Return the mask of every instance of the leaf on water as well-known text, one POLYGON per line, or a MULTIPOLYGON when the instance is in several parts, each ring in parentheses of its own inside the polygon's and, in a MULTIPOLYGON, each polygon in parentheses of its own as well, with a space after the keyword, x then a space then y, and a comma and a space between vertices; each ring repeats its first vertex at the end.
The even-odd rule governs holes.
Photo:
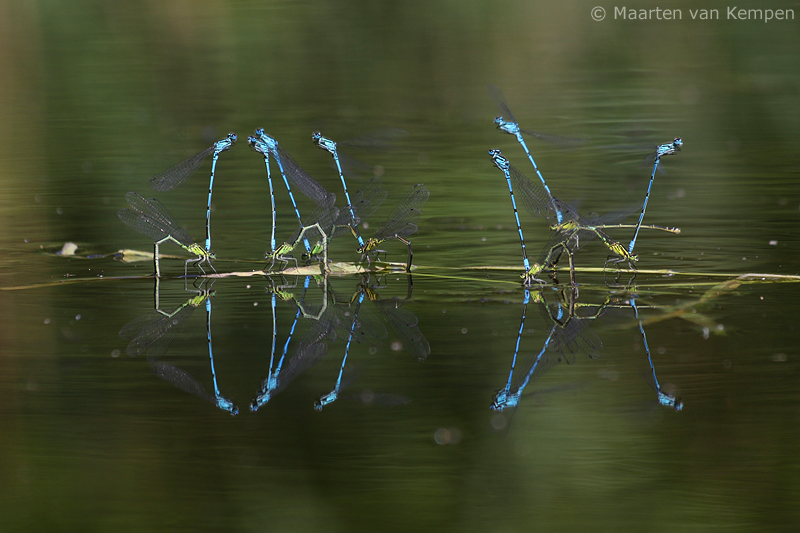
POLYGON ((66 242, 61 249, 57 254, 63 256, 73 256, 78 249, 78 245, 73 242, 66 242))
MULTIPOLYGON (((154 253, 144 251, 129 249, 121 249, 117 251, 115 258, 123 262, 127 263, 147 261, 153 261, 154 253)), ((160 254, 160 258, 175 259, 182 259, 182 256, 164 254, 160 254)))

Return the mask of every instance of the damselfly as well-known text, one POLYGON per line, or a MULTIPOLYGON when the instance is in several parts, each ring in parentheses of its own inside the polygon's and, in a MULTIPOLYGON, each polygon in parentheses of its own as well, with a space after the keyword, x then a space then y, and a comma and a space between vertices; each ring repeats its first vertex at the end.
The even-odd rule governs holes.
MULTIPOLYGON (((256 151, 262 154, 264 158, 271 199, 272 228, 271 237, 271 250, 276 250, 275 230, 276 226, 276 219, 275 198, 269 163, 269 155, 273 157, 277 163, 296 214, 299 226, 303 224, 290 183, 299 191, 318 205, 326 199, 329 193, 312 177, 300 167, 278 143, 275 139, 265 133, 260 127, 256 132, 257 137, 248 137, 248 144, 256 151)), ((310 245, 306 239, 305 244, 307 251, 310 251, 310 245)))
POLYGON ((544 134, 520 129, 520 127, 507 105, 504 96, 498 87, 494 85, 488 85, 488 91, 490 96, 500 111, 504 115, 495 117, 495 123, 500 131, 514 136, 523 148, 552 204, 557 221, 560 225, 564 217, 558 207, 553 201, 552 193, 547 185, 526 144, 522 135, 524 133, 545 141, 563 144, 578 144, 582 142, 580 140, 561 137, 544 134))
POLYGON ((150 188, 160 192, 170 191, 180 185, 197 170, 208 156, 213 153, 211 175, 209 184, 207 208, 206 235, 205 250, 209 251, 211 246, 210 227, 210 217, 213 185, 217 161, 220 153, 229 150, 237 140, 236 133, 229 133, 227 137, 218 141, 198 154, 176 165, 156 176, 150 180, 150 188))
POLYGON ((675 138, 672 142, 659 145, 654 153, 654 164, 651 176, 646 193, 638 223, 628 247, 628 252, 632 254, 635 246, 635 242, 644 216, 655 176, 661 157, 668 155, 672 155, 680 151, 683 144, 681 138, 675 138))
POLYGON ((126 225, 147 236, 156 239, 154 257, 156 277, 160 277, 159 246, 166 242, 172 242, 198 257, 186 260, 185 265, 185 275, 188 275, 188 264, 192 263, 204 274, 202 263, 206 262, 212 270, 216 271, 211 263, 211 259, 216 259, 215 254, 195 243, 184 229, 178 225, 174 218, 156 198, 146 199, 135 192, 128 192, 125 197, 131 208, 118 210, 118 216, 126 225))
MULTIPOLYGON (((412 243, 406 238, 418 230, 416 223, 421 215, 421 210, 430 196, 430 192, 421 182, 407 192, 382 226, 378 229, 373 237, 368 239, 357 251, 369 260, 369 254, 385 253, 385 251, 376 249, 380 244, 388 240, 397 239, 408 246, 409 254, 406 271, 410 272, 413 256, 412 243)), ((357 235, 356 229, 351 225, 352 232, 357 235)))

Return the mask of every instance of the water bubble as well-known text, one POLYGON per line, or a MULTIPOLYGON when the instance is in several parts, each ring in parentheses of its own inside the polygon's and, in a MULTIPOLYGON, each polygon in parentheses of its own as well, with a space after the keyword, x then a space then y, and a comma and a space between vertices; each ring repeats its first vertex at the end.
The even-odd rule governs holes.
POLYGON ((493 429, 498 431, 503 429, 506 427, 507 423, 506 417, 503 414, 497 413, 490 419, 490 424, 493 429))
POLYGON ((445 428, 440 428, 435 431, 434 436, 434 440, 437 444, 442 445, 449 444, 451 436, 449 430, 445 428))

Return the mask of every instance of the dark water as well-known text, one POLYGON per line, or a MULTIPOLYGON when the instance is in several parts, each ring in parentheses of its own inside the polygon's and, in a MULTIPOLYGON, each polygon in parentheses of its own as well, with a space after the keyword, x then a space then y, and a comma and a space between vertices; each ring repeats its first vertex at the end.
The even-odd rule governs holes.
MULTIPOLYGON (((615 530, 691 529, 740 531, 794 529, 797 525, 800 382, 796 320, 800 263, 798 170, 798 21, 725 20, 693 21, 685 4, 682 21, 630 20, 591 20, 592 3, 548 7, 524 2, 280 3, 150 4, 11 4, 3 8, 0 154, 0 243, 2 247, 0 373, 0 531, 397 530, 581 530, 601 524, 615 530), (117 249, 151 250, 152 242, 121 224, 116 213, 130 189, 149 197, 148 179, 234 130, 240 141, 218 163, 211 223, 220 272, 260 270, 271 229, 263 160, 244 140, 262 126, 330 191, 342 190, 329 156, 309 142, 312 130, 340 140, 391 127, 408 132, 388 151, 352 152, 381 171, 389 196, 366 236, 411 186, 423 181, 432 192, 413 240, 415 273, 319 278, 260 276, 183 281, 181 261, 164 259, 159 306, 173 318, 154 312, 152 263, 117 261, 117 249), (486 154, 496 147, 534 179, 520 146, 494 128, 495 109, 485 90, 491 82, 501 87, 522 127, 586 140, 575 148, 530 141, 534 155, 556 196, 578 203, 582 212, 611 212, 641 204, 649 177, 645 146, 683 137, 683 152, 665 159, 653 187, 645 223, 680 226, 681 236, 641 232, 637 244, 639 274, 630 286, 610 273, 578 272, 579 294, 561 285, 525 293, 519 284, 519 244, 505 181, 486 154), (274 395, 254 413, 249 407, 274 371, 289 340, 274 395), (489 409, 505 386, 518 407, 489 409), (214 376, 220 397, 237 404, 237 417, 217 407, 214 376), (314 401, 336 389, 339 399, 316 411, 314 401), (665 399, 682 402, 682 410, 659 404, 654 373, 665 399), (77 256, 57 255, 67 241, 78 244, 77 256), (352 329, 352 339, 339 387, 335 388, 352 329), (516 270, 468 270, 483 265, 510 266, 516 270), (509 382, 523 311, 526 319, 509 382)), ((158 197, 199 241, 203 233, 209 163, 184 185, 158 197)), ((546 224, 521 213, 533 261, 549 235, 546 224)), ((296 223, 281 184, 276 182, 280 241, 296 223)), ((602 267, 608 252, 594 242, 575 255, 579 267, 602 267)), ((334 241, 330 258, 341 263, 357 259, 351 238, 334 241)), ((404 261, 405 247, 389 242, 389 260, 404 261)), ((613 235, 627 243, 629 229, 613 235)))

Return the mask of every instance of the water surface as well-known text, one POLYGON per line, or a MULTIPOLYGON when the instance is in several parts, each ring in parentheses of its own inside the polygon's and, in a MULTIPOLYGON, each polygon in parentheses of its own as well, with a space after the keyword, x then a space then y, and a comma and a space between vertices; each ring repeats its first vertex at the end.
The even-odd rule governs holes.
MULTIPOLYGON (((3 250, 0 393, 2 399, 0 530, 282 530, 441 529, 510 531, 584 529, 601 523, 615 529, 789 529, 798 523, 798 375, 796 282, 745 273, 798 276, 798 79, 796 21, 592 21, 590 4, 543 6, 523 2, 448 4, 217 3, 212 6, 103 5, 88 3, 65 10, 56 4, 9 5, 0 49, 8 59, 2 83, 0 241, 3 250), (218 163, 212 217, 215 266, 222 272, 260 270, 271 227, 263 159, 243 142, 256 127, 264 127, 326 188, 343 196, 329 156, 310 143, 313 130, 341 140, 390 127, 407 131, 389 151, 353 151, 382 174, 389 198, 364 233, 369 235, 410 187, 423 181, 432 192, 413 240, 415 273, 308 279, 258 276, 184 281, 182 261, 164 260, 159 304, 168 314, 187 303, 152 352, 130 356, 121 328, 155 321, 152 263, 118 261, 118 249, 151 250, 152 242, 118 222, 127 190, 149 196, 148 179, 234 130, 240 141, 218 163), (550 287, 532 291, 525 307, 518 239, 504 178, 486 154, 497 147, 530 177, 536 178, 515 139, 495 130, 489 83, 500 85, 523 128, 586 139, 579 147, 529 144, 554 194, 588 212, 608 213, 641 203, 650 176, 643 146, 683 137, 684 151, 663 161, 666 174, 655 179, 645 222, 681 227, 681 236, 641 232, 637 244, 640 273, 631 285, 603 273, 579 272, 580 293, 550 287), (256 413, 249 409, 269 372, 284 350, 299 307, 292 300, 304 302, 301 313, 287 350, 284 384, 256 413), (522 391, 518 407, 492 411, 492 401, 508 382, 524 308, 525 321, 509 391, 522 391), (211 341, 218 394, 238 405, 237 416, 215 406, 205 298, 192 290, 211 290, 211 341), (314 401, 335 389, 351 329, 353 336, 336 401, 316 411, 314 401), (658 404, 653 371, 663 392, 682 401, 682 411, 658 404), (548 338, 556 340, 541 368, 533 366, 548 338), (75 256, 57 255, 67 241, 79 245, 75 256), (466 270, 481 265, 518 269, 466 270)), ((179 189, 158 197, 198 241, 204 231, 209 163, 179 189)), ((547 224, 522 212, 524 231, 534 261, 548 237, 547 224)), ((276 182, 279 240, 293 230, 294 216, 282 185, 276 182)), ((576 254, 578 267, 602 267, 608 252, 596 242, 576 254)), ((355 261, 353 240, 345 237, 331 244, 332 260, 355 261)), ((389 242, 389 260, 404 261, 405 247, 389 242)), ((627 243, 629 230, 613 234, 627 243)))

